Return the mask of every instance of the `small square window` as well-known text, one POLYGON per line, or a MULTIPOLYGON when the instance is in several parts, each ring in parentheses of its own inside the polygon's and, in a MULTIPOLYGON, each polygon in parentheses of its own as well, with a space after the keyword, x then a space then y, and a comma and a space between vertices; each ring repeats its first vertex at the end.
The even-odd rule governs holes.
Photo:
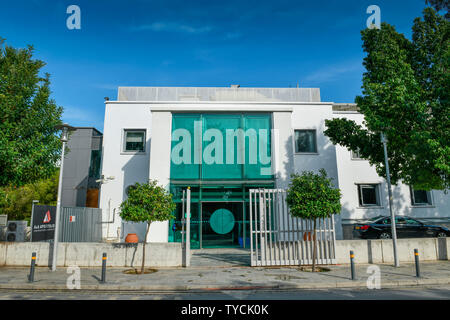
POLYGON ((124 133, 124 152, 145 152, 145 139, 146 131, 144 130, 125 130, 124 133))
POLYGON ((351 151, 352 159, 355 160, 361 160, 363 159, 360 154, 360 150, 358 149, 355 151, 351 151))
POLYGON ((361 207, 380 206, 379 187, 379 185, 375 184, 371 185, 358 185, 359 204, 361 207))
POLYGON ((295 130, 295 152, 298 153, 317 153, 316 134, 316 130, 295 130))
POLYGON ((430 191, 420 190, 415 190, 412 187, 410 188, 412 205, 417 206, 432 205, 431 193, 430 191))

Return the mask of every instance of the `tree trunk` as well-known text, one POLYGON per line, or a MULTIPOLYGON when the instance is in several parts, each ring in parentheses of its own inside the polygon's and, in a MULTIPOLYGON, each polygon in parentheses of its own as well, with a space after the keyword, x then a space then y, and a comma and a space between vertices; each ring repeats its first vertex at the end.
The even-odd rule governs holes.
POLYGON ((145 251, 147 239, 147 235, 148 235, 151 223, 149 220, 147 223, 147 228, 143 244, 143 252, 142 259, 141 274, 144 274, 145 260, 145 251))
POLYGON ((314 227, 313 225, 314 230, 313 235, 313 239, 312 239, 314 243, 313 246, 313 255, 312 260, 313 258, 312 265, 312 272, 315 272, 315 264, 317 251, 316 234, 316 219, 314 219, 314 227))

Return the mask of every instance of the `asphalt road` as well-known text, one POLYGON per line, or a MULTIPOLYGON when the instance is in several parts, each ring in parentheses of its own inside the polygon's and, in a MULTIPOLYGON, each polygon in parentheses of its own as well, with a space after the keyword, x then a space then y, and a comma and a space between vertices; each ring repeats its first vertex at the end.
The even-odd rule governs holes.
POLYGON ((420 287, 410 287, 391 289, 370 290, 366 289, 344 289, 310 290, 268 291, 244 291, 190 292, 186 293, 182 292, 166 293, 137 293, 135 294, 114 292, 106 293, 102 292, 100 293, 83 291, 63 292, 41 291, 12 291, 0 290, 0 300, 450 300, 450 286, 446 286, 420 287))

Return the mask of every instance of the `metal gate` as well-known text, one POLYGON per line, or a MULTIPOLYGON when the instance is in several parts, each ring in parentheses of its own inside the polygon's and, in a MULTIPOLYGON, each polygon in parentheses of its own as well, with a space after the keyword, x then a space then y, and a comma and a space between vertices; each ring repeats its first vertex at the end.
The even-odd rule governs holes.
POLYGON ((78 207, 62 207, 61 209, 59 235, 59 241, 64 242, 102 242, 102 210, 98 208, 78 207))
MULTIPOLYGON (((286 201, 287 190, 277 189, 251 189, 249 195, 250 199, 250 228, 251 266, 267 266, 310 265, 312 262, 314 239, 313 221, 296 218, 290 214, 286 201)), ((316 258, 316 264, 321 265, 332 264, 336 264, 335 247, 335 238, 334 219, 332 214, 330 218, 322 219, 317 219, 316 226, 316 241, 317 245, 316 258)))

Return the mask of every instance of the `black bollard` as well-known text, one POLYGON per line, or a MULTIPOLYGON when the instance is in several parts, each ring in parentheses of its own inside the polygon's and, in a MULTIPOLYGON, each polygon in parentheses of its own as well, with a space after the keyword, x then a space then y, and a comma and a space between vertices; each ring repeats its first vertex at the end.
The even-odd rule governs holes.
POLYGON ((354 252, 352 251, 350 251, 350 256, 351 272, 351 280, 356 280, 355 268, 354 261, 354 252))
POLYGON ((416 277, 420 278, 420 271, 419 258, 419 254, 418 249, 414 249, 415 262, 416 270, 416 277))
POLYGON ((36 252, 34 252, 32 253, 31 262, 30 273, 28 277, 29 282, 34 282, 35 263, 36 261, 36 252))
POLYGON ((101 279, 101 283, 105 283, 106 281, 106 268, 107 254, 105 253, 103 253, 102 262, 102 270, 101 279))

